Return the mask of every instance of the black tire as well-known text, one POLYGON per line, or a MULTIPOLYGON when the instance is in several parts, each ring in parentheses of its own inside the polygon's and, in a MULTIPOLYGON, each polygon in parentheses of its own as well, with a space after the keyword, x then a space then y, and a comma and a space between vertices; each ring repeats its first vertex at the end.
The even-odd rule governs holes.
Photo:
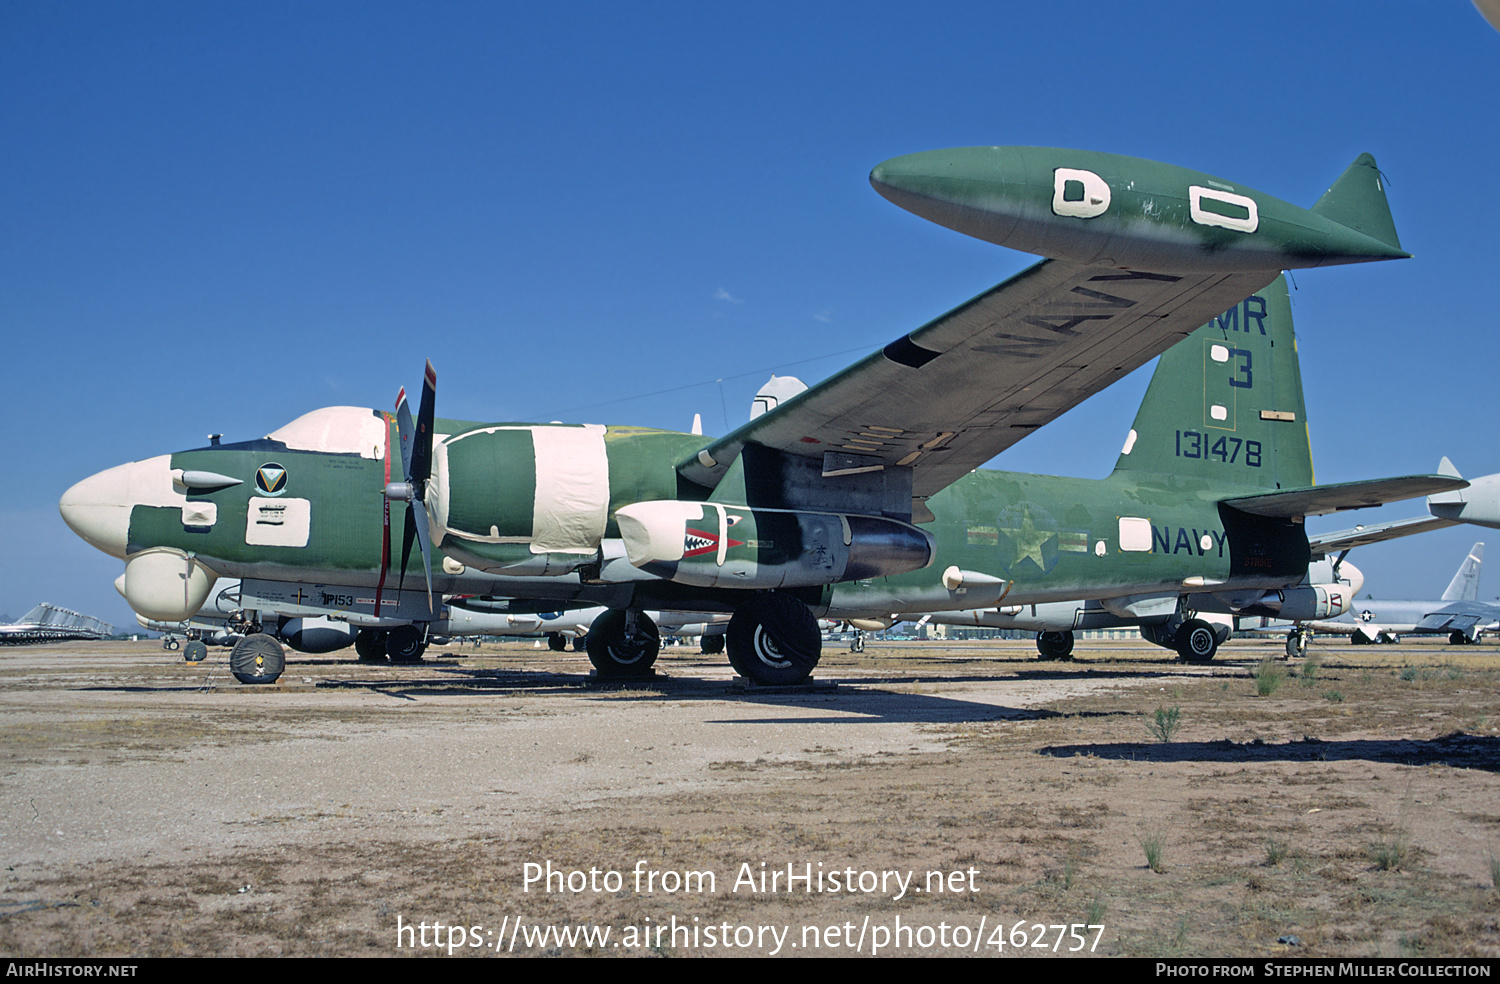
POLYGON ((1450 633, 1449 640, 1449 645, 1468 645, 1471 641, 1465 633, 1460 631, 1455 631, 1450 633))
POLYGON ((386 641, 387 633, 379 630, 361 629, 356 633, 354 645, 360 662, 381 663, 386 662, 386 641))
POLYGON ((610 609, 598 616, 592 624, 586 636, 586 647, 590 661, 601 677, 641 677, 650 675, 660 650, 660 637, 658 627, 643 611, 635 614, 635 636, 626 638, 627 619, 625 610, 610 609))
POLYGON ((1198 619, 1190 619, 1178 629, 1176 636, 1177 651, 1183 660, 1191 662, 1207 662, 1213 659, 1219 645, 1218 633, 1213 625, 1198 619))
POLYGON ((175 651, 180 648, 180 642, 174 638, 167 638, 163 644, 163 648, 168 651, 175 651))
POLYGON ((1307 640, 1306 636, 1299 632, 1292 632, 1287 637, 1285 647, 1286 656, 1290 659, 1304 657, 1306 654, 1307 640))
POLYGON ((1050 631, 1037 633, 1036 643, 1040 660, 1061 660, 1070 659, 1074 650, 1075 637, 1071 631, 1050 631))
POLYGON ((184 658, 186 662, 195 663, 203 661, 207 657, 208 653, 207 645, 199 640, 192 640, 187 643, 183 651, 184 658))
POLYGON ((566 638, 559 633, 547 633, 546 637, 549 650, 556 652, 561 652, 567 649, 568 642, 566 638))
POLYGON ((574 636, 571 642, 571 649, 575 652, 586 652, 587 646, 587 637, 586 636, 574 636))
POLYGON ((251 685, 275 683, 283 671, 285 662, 283 647, 275 638, 265 633, 254 633, 243 638, 233 648, 230 658, 231 673, 243 684, 251 685))
POLYGON ((701 637, 700 644, 700 650, 702 654, 709 655, 716 655, 724 652, 725 644, 725 637, 722 633, 715 635, 706 635, 701 637))
POLYGON ((423 632, 414 625, 405 625, 390 631, 386 638, 385 649, 390 662, 394 664, 412 664, 421 662, 426 646, 423 632))
POLYGON ((806 681, 819 661, 822 641, 817 621, 804 604, 790 595, 770 593, 752 596, 736 610, 727 627, 726 642, 730 664, 743 676, 758 684, 772 686, 796 685, 806 681))
POLYGON ((857 633, 851 643, 850 652, 856 654, 863 653, 865 649, 865 637, 863 633, 857 633))

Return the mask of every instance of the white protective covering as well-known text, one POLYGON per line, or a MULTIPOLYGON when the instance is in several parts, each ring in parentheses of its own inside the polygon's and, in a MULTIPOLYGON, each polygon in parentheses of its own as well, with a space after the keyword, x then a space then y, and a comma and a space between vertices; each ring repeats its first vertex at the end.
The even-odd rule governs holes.
POLYGON ((373 409, 353 407, 329 407, 307 413, 267 435, 267 439, 280 442, 293 450, 333 453, 356 453, 365 458, 378 459, 384 455, 387 441, 388 428, 384 418, 373 409))
POLYGON ((535 492, 531 549, 533 553, 593 553, 598 549, 607 521, 609 501, 609 472, 604 440, 605 428, 600 425, 578 426, 539 426, 532 429, 535 454, 535 492))

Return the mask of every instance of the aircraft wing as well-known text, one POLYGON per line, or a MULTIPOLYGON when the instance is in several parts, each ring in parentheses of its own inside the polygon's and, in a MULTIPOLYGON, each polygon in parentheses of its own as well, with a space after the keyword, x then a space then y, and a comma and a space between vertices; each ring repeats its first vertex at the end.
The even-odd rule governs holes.
POLYGON ((1046 259, 888 345, 679 462, 678 473, 703 487, 715 487, 745 446, 751 442, 791 455, 821 460, 824 477, 894 469, 910 469, 913 499, 920 503, 1046 423, 1121 378, 1274 279, 1277 270, 1159 275, 1046 259))
POLYGON ((1448 476, 1433 474, 1314 486, 1256 494, 1221 500, 1226 504, 1247 513, 1269 517, 1293 518, 1382 505, 1391 502, 1467 487, 1464 480, 1448 476))
POLYGON ((1427 532, 1452 525, 1452 521, 1430 516, 1421 516, 1402 520, 1357 527, 1332 533, 1308 536, 1313 558, 1319 558, 1347 550, 1405 536, 1427 532))
POLYGON ((1438 632, 1467 631, 1478 625, 1488 625, 1500 620, 1500 606, 1491 605, 1477 602, 1454 602, 1424 616, 1416 625, 1416 632, 1438 632))

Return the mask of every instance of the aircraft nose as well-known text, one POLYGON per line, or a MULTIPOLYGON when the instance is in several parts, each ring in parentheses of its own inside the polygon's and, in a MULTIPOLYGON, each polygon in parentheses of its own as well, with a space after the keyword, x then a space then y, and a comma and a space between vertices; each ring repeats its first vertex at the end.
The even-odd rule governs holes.
POLYGON ((59 509, 63 519, 72 530, 97 549, 122 559, 126 557, 130 516, 133 506, 144 503, 169 504, 174 497, 167 455, 110 468, 87 478, 70 487, 60 499, 59 509))

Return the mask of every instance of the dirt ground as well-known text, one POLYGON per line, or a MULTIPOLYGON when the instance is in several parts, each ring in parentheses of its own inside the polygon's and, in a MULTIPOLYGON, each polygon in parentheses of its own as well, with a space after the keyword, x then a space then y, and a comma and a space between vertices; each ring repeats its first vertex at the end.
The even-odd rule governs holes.
POLYGON ((1500 646, 1450 647, 1435 641, 1366 648, 1318 639, 1307 661, 1278 661, 1281 643, 1232 642, 1208 667, 1184 666, 1147 644, 1082 641, 1073 662, 1039 663, 1029 642, 874 644, 859 658, 830 643, 813 688, 771 693, 736 690, 724 659, 669 648, 653 681, 615 689, 591 685, 585 659, 520 642, 454 649, 417 667, 367 666, 335 657, 295 657, 276 687, 236 684, 221 649, 196 666, 152 643, 68 644, 0 650, 0 953, 12 956, 547 954, 573 955, 900 954, 1207 956, 1500 956, 1500 646))

